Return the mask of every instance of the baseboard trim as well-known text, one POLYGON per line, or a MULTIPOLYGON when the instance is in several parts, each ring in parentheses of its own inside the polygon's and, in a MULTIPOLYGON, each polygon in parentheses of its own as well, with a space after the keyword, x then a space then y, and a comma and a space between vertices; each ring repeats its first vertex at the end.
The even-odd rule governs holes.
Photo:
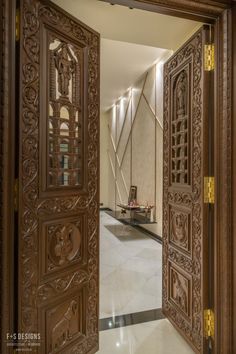
POLYGON ((148 310, 140 312, 133 313, 114 316, 116 317, 103 318, 99 320, 99 331, 102 331, 117 328, 148 322, 158 320, 164 319, 165 315, 162 313, 162 309, 160 308, 155 308, 157 309, 148 310))
MULTIPOLYGON (((119 221, 119 222, 123 224, 128 225, 142 232, 157 242, 161 244, 162 244, 162 237, 156 234, 151 231, 148 230, 143 227, 141 226, 143 225, 132 224, 128 222, 124 219, 122 220, 117 218, 113 215, 109 213, 108 214, 108 215, 119 221)), ((114 212, 112 209, 108 208, 104 208, 103 210, 105 211, 114 212)), ((102 210, 101 207, 100 210, 102 210)))

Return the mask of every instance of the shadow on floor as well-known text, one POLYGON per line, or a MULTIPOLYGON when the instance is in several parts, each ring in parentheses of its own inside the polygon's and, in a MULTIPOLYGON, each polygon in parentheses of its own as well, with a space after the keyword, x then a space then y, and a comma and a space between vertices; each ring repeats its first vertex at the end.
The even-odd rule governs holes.
POLYGON ((123 224, 119 225, 104 225, 108 231, 109 231, 117 238, 121 241, 144 240, 149 239, 149 237, 143 233, 135 229, 131 226, 127 225, 121 225, 123 224))

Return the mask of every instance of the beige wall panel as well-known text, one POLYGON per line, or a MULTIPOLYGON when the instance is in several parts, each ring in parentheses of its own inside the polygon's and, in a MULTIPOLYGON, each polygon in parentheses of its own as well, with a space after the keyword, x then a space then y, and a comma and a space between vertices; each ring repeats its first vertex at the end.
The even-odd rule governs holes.
POLYGON ((146 81, 144 88, 144 93, 146 100, 147 98, 148 103, 152 109, 155 114, 155 66, 153 66, 148 73, 146 81))
POLYGON ((146 75, 148 74, 144 74, 134 86, 132 90, 132 118, 133 120, 136 114, 137 108, 138 107, 141 96, 144 86, 145 81, 146 79, 146 75))
POLYGON ((110 133, 109 136, 109 145, 108 143, 109 156, 112 162, 113 166, 115 166, 116 156, 113 144, 110 133))
MULTIPOLYGON (((143 204, 147 202, 155 205, 156 223, 142 226, 162 237, 162 214, 163 154, 163 83, 163 61, 150 68, 148 75, 144 74, 142 78, 135 84, 132 90, 132 102, 128 105, 128 100, 123 99, 118 101, 117 106, 110 110, 107 115, 110 129, 108 142, 109 160, 107 191, 107 203, 110 208, 114 210, 118 210, 117 203, 127 203, 131 183, 138 186, 138 202, 143 204), (110 135, 115 140, 115 136, 117 139, 117 151, 115 152, 110 135), (133 121, 132 134, 131 139, 131 127, 133 121), (156 157, 156 171, 155 168, 155 155, 156 157), (155 196, 155 184, 156 186, 156 199, 155 196), (113 174, 111 166, 113 166, 114 173, 113 174), (156 142, 155 139, 155 128, 156 130, 156 142), (132 173, 131 170, 131 159, 132 161, 132 173), (116 172, 116 178, 113 176, 116 172), (155 109, 156 111, 156 120, 155 117, 155 109)), ((170 52, 166 55, 170 57, 170 52)))
POLYGON ((130 139, 128 145, 127 143, 127 148, 124 157, 123 162, 121 168, 121 172, 123 176, 128 192, 130 190, 131 174, 131 143, 130 139))
POLYGON ((157 142, 158 142, 156 148, 156 212, 157 230, 157 234, 161 236, 162 236, 162 216, 163 211, 162 204, 162 198, 163 190, 162 192, 163 186, 163 131, 160 127, 159 125, 156 126, 157 142))
POLYGON ((124 178, 124 175, 122 175, 122 170, 119 168, 117 168, 117 172, 116 176, 117 180, 117 186, 119 190, 120 194, 121 200, 122 203, 126 203, 127 205, 128 199, 128 191, 126 182, 124 178))
POLYGON ((100 203, 103 203, 103 207, 107 207, 108 205, 108 190, 107 186, 109 182, 109 175, 108 171, 109 165, 108 155, 109 143, 109 138, 108 119, 108 115, 104 113, 101 113, 100 116, 100 203))
POLYGON ((118 103, 117 108, 117 142, 119 141, 121 132, 122 132, 122 129, 127 111, 130 99, 130 93, 127 92, 126 95, 121 98, 118 103))
POLYGON ((155 121, 153 115, 148 106, 144 98, 142 96, 140 103, 137 113, 135 121, 133 126, 132 137, 132 184, 137 186, 137 198, 139 203, 143 203, 147 201, 150 204, 155 204, 154 196, 155 184, 155 121))
POLYGON ((156 115, 158 120, 163 127, 163 68, 164 66, 162 62, 156 65, 156 115))
POLYGON ((131 107, 131 103, 128 108, 126 118, 124 124, 123 130, 120 138, 118 147, 117 152, 118 157, 120 164, 121 162, 127 145, 131 129, 132 116, 131 115, 132 110, 131 107))
POLYGON ((113 106, 108 112, 108 117, 109 115, 108 122, 110 134, 114 143, 115 147, 116 145, 116 122, 117 110, 116 106, 113 106))
POLYGON ((117 182, 116 185, 116 199, 115 210, 120 210, 120 208, 116 205, 122 203, 122 198, 119 184, 117 182))
POLYGON ((115 210, 115 188, 114 167, 112 164, 111 160, 109 158, 109 163, 108 172, 109 182, 107 186, 108 190, 108 207, 113 210, 115 210))

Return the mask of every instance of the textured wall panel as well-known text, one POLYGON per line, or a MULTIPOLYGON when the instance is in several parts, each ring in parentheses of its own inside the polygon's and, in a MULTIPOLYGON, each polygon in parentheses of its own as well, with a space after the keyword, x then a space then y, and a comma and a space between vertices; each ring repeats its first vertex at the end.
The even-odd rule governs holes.
POLYGON ((144 92, 143 93, 148 102, 148 103, 155 114, 155 79, 156 65, 152 67, 148 73, 144 88, 144 92))
POLYGON ((146 202, 146 201, 150 204, 154 204, 155 174, 155 121, 153 115, 143 97, 142 97, 136 116, 133 128, 132 137, 132 183, 138 187, 137 198, 138 202, 142 204, 146 202))

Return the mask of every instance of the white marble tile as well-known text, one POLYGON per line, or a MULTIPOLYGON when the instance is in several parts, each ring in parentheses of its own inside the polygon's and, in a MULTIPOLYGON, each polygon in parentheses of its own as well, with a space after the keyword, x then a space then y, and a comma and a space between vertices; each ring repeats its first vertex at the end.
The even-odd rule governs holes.
POLYGON ((112 317, 115 316, 119 315, 124 314, 124 308, 130 300, 134 298, 136 294, 136 292, 127 289, 119 288, 113 289, 115 288, 108 285, 102 285, 100 288, 100 298, 102 299, 100 302, 100 318, 112 317))
POLYGON ((119 246, 116 246, 116 252, 117 252, 123 256, 127 259, 132 257, 135 256, 140 253, 140 247, 133 245, 132 247, 128 247, 122 243, 121 242, 119 246))
POLYGON ((123 270, 135 270, 138 272, 146 274, 150 277, 154 275, 155 274, 160 273, 161 265, 161 264, 160 260, 155 260, 151 259, 149 260, 140 258, 136 256, 130 258, 124 263, 120 266, 123 270))
POLYGON ((105 278, 111 273, 115 271, 116 267, 112 266, 104 265, 106 264, 101 264, 100 267, 100 277, 101 281, 105 278))
POLYGON ((107 214, 103 212, 101 213, 100 234, 101 241, 100 244, 100 318, 127 313, 138 312, 155 308, 161 306, 161 283, 162 261, 162 246, 158 243, 146 235, 130 226, 124 225, 119 222, 107 214))
POLYGON ((136 254, 136 256, 144 259, 156 259, 161 260, 162 258, 162 246, 159 244, 158 244, 154 246, 156 247, 150 248, 146 248, 142 249, 139 253, 136 254))
POLYGON ((143 353, 150 354, 192 354, 194 353, 190 347, 178 333, 167 319, 155 321, 109 330, 100 332, 100 349, 98 354, 145 354, 143 353))
POLYGON ((150 295, 145 293, 140 290, 139 289, 139 293, 135 293, 137 294, 128 302, 126 306, 123 307, 123 314, 127 314, 132 313, 145 311, 163 307, 162 306, 162 298, 156 295, 150 295))
POLYGON ((112 266, 119 266, 125 262, 126 258, 121 255, 114 250, 112 249, 102 252, 100 258, 100 264, 112 266))
POLYGON ((117 269, 102 280, 101 285, 106 285, 110 286, 114 289, 126 290, 133 291, 138 291, 146 282, 148 278, 148 275, 136 271, 130 270, 124 270, 120 268, 117 269))
POLYGON ((141 289, 140 291, 145 294, 152 295, 158 297, 160 300, 162 297, 162 277, 160 276, 155 275, 146 281, 144 285, 141 289))

